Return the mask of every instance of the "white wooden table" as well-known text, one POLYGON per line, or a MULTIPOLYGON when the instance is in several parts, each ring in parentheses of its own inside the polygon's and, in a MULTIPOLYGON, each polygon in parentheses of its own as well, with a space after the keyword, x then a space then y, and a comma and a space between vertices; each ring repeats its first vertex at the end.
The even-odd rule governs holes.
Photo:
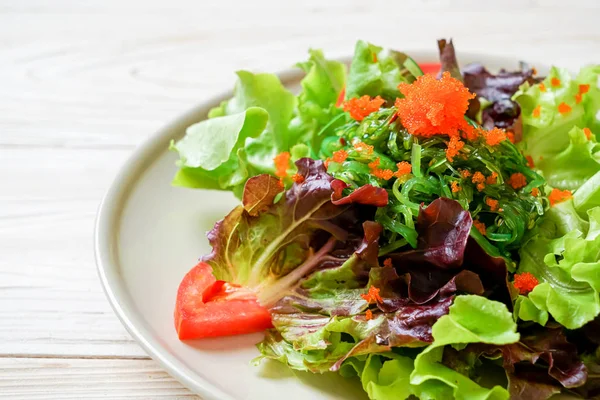
POLYGON ((401 49, 436 48, 435 38, 453 36, 458 51, 497 53, 576 68, 581 64, 600 61, 600 3, 596 0, 579 1, 551 0, 517 0, 486 2, 477 0, 333 1, 320 0, 286 1, 231 1, 71 0, 0 0, 0 398, 14 399, 151 398, 196 398, 150 359, 121 326, 105 298, 97 278, 92 249, 92 233, 96 209, 105 190, 130 152, 156 129, 201 100, 232 85, 236 69, 275 71, 301 60, 310 46, 323 48, 331 58, 349 54, 357 37, 401 49))

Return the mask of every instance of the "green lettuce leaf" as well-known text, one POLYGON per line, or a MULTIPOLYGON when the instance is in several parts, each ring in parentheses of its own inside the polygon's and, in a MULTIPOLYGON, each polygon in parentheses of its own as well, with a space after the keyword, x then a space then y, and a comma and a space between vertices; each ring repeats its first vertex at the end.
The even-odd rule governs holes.
POLYGON ((598 134, 599 125, 597 117, 600 110, 600 90, 597 85, 600 70, 600 66, 584 67, 575 79, 566 69, 553 67, 543 82, 544 91, 539 84, 531 85, 526 82, 512 98, 521 106, 522 126, 522 139, 517 145, 523 153, 531 157, 537 169, 541 171, 550 186, 562 189, 575 190, 600 170, 600 148, 593 134, 589 141, 581 129, 586 127, 591 129, 594 134, 598 134), (561 113, 558 106, 569 106, 570 111, 561 113), (587 93, 581 93, 581 85, 590 85, 587 93), (536 116, 534 110, 540 114, 536 116))
POLYGON ((416 396, 422 400, 441 400, 454 398, 452 388, 437 380, 431 380, 418 385, 411 385, 410 376, 414 369, 414 358, 390 352, 379 355, 369 355, 364 361, 359 358, 354 358, 345 363, 340 373, 344 376, 348 377, 357 375, 360 379, 364 389, 371 400, 398 400, 416 396))
POLYGON ((575 209, 580 215, 584 215, 591 209, 600 206, 600 172, 599 172, 589 179, 580 187, 575 192, 573 200, 575 209))
POLYGON ((170 147, 180 153, 179 165, 180 169, 174 179, 173 185, 197 188, 232 190, 237 196, 241 195, 245 181, 250 177, 263 173, 274 173, 273 158, 280 152, 289 150, 296 143, 290 136, 288 129, 297 101, 296 97, 284 87, 277 76, 273 74, 256 74, 246 71, 239 71, 233 98, 210 111, 208 120, 192 125, 186 132, 186 136, 170 147))
POLYGON ((397 97, 403 97, 397 87, 400 82, 411 82, 423 73, 415 62, 405 54, 392 50, 386 50, 372 44, 359 40, 356 44, 353 58, 351 64, 346 91, 346 99, 368 95, 373 97, 379 95, 384 98, 392 101, 397 97))
MULTIPOLYGON (((331 133, 334 128, 345 122, 346 114, 335 104, 346 82, 346 65, 337 61, 326 60, 321 50, 311 50, 309 61, 297 64, 306 74, 301 83, 302 89, 298 97, 291 93, 274 74, 262 73, 255 74, 247 71, 238 71, 233 97, 209 111, 209 120, 191 126, 184 138, 171 147, 180 153, 179 170, 174 180, 174 185, 196 188, 231 190, 240 197, 244 184, 249 177, 265 173, 272 175, 275 171, 273 159, 279 152, 290 151, 293 161, 309 156, 317 158, 322 140, 331 133), (241 128, 244 112, 250 112, 247 124, 259 129, 241 128), (251 122, 259 119, 257 109, 262 109, 261 124, 251 122)), ((288 178, 287 187, 292 182, 288 178)))
POLYGON ((544 326, 549 315, 568 329, 580 328, 600 314, 600 299, 598 294, 600 290, 600 237, 598 233, 600 222, 600 206, 587 211, 587 219, 580 218, 575 211, 572 200, 555 205, 549 210, 547 215, 542 219, 537 235, 524 245, 519 252, 521 259, 518 269, 519 273, 528 272, 537 277, 540 282, 527 297, 520 297, 514 312, 521 320, 534 321, 544 326))
POLYGON ((544 158, 536 163, 536 168, 542 170, 547 183, 551 186, 562 189, 575 190, 581 186, 595 174, 600 171, 600 144, 596 142, 595 138, 588 140, 582 129, 574 126, 568 133, 569 141, 568 146, 563 150, 554 156, 544 158))
POLYGON ((522 140, 518 145, 525 153, 531 156, 536 164, 541 158, 545 158, 553 156, 564 150, 569 144, 568 132, 575 126, 584 127, 584 116, 585 112, 583 103, 576 104, 575 97, 579 90, 578 84, 567 70, 553 67, 543 82, 547 91, 540 90, 540 85, 530 85, 526 82, 512 98, 519 103, 522 112, 523 132, 522 140), (565 115, 558 112, 558 106, 563 102, 572 108, 571 112, 565 115), (560 79, 560 87, 552 87, 552 79, 560 79), (540 117, 533 116, 533 110, 540 106, 540 117))
POLYGON ((328 136, 338 126, 345 121, 345 115, 341 108, 336 107, 336 103, 346 84, 346 65, 340 62, 326 59, 321 50, 309 50, 310 57, 308 61, 296 64, 307 74, 301 82, 302 90, 298 97, 298 104, 289 127, 290 135, 295 142, 309 144, 313 156, 318 155, 319 148, 324 137, 328 136))
POLYGON ((517 327, 510 313, 504 304, 490 300, 480 296, 468 295, 457 297, 448 314, 439 319, 433 326, 433 332, 434 342, 415 358, 414 369, 409 380, 412 385, 420 385, 429 381, 439 381, 452 388, 454 397, 458 399, 509 399, 509 392, 501 386, 495 386, 489 389, 479 385, 468 377, 444 365, 442 361, 444 346, 451 345, 455 348, 461 348, 470 343, 483 343, 500 345, 518 342, 520 337, 517 331, 517 327))
POLYGON ((600 86, 599 88, 600 65, 591 65, 582 68, 577 77, 578 84, 589 84, 590 86, 589 92, 583 96, 583 103, 585 111, 584 119, 585 121, 585 125, 592 130, 596 137, 596 139, 600 139, 600 121, 598 113, 600 109, 600 86))
POLYGON ((219 189, 227 189, 245 182, 248 176, 248 167, 245 161, 243 147, 247 139, 258 137, 267 125, 268 114, 264 109, 257 107, 251 107, 246 110, 238 113, 202 121, 187 128, 185 137, 175 143, 171 143, 171 148, 179 153, 180 157, 178 164, 180 169, 174 179, 173 184, 179 186, 219 189))
POLYGON ((260 107, 268 112, 269 120, 265 130, 260 135, 250 140, 246 144, 245 149, 249 164, 255 168, 260 173, 270 173, 274 172, 273 158, 280 152, 289 150, 290 146, 296 143, 291 140, 288 133, 288 126, 291 120, 297 100, 293 94, 285 88, 276 75, 265 73, 256 74, 246 71, 237 71, 238 79, 234 92, 234 97, 223 107, 226 115, 237 113, 251 107, 260 107))

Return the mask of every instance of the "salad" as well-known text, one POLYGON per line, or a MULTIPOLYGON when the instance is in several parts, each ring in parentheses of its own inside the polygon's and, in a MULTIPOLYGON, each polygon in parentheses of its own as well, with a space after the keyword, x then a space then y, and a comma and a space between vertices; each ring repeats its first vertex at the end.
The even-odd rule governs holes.
POLYGON ((350 65, 327 59, 320 50, 310 50, 309 59, 296 65, 305 72, 299 95, 286 89, 276 75, 239 71, 233 97, 210 111, 208 119, 188 127, 184 138, 170 145, 180 155, 174 186, 231 191, 242 201, 207 234, 212 250, 184 277, 177 294, 175 325, 181 340, 265 331, 255 363, 272 358, 295 370, 317 373, 333 372, 359 380, 370 399, 545 399, 561 392, 585 398, 600 396, 600 167, 600 65, 584 67, 576 74, 554 66, 544 77, 528 64, 495 73, 478 63, 459 68, 452 41, 439 40, 440 64, 419 65, 406 54, 359 41, 350 65))

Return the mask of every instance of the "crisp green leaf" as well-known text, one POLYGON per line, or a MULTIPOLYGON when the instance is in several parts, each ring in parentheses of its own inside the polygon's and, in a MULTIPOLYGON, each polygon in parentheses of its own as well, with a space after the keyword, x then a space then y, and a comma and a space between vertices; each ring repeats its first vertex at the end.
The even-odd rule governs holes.
POLYGON ((264 108, 252 107, 246 110, 236 114, 206 120, 190 126, 186 131, 186 135, 171 147, 180 154, 180 165, 189 168, 200 168, 206 171, 214 170, 222 165, 230 159, 232 151, 242 145, 247 138, 257 137, 267 125, 268 115, 264 108))
POLYGON ((587 211, 588 222, 577 215, 573 206, 574 201, 567 201, 556 205, 550 209, 539 225, 538 233, 520 249, 519 273, 526 272, 532 273, 540 282, 526 298, 520 296, 514 314, 524 320, 535 321, 543 325, 547 319, 547 314, 551 315, 556 321, 569 329, 579 328, 600 314, 600 237, 598 233, 600 224, 600 206, 587 211))
POLYGON ((179 141, 171 144, 171 148, 179 153, 180 157, 178 163, 180 169, 174 179, 173 184, 179 186, 214 189, 228 189, 244 183, 248 176, 248 172, 243 149, 246 140, 259 136, 267 125, 268 115, 264 108, 252 107, 247 110, 236 114, 209 119, 190 126, 186 131, 186 135, 179 141))
POLYGON ((539 85, 524 84, 512 98, 520 104, 523 124, 523 139, 518 145, 525 153, 531 156, 536 163, 541 159, 552 157, 565 149, 569 143, 569 137, 567 133, 575 126, 584 127, 584 103, 576 104, 575 97, 579 90, 577 82, 573 80, 568 70, 553 67, 544 81, 547 91, 541 91, 539 85), (558 105, 564 102, 572 108, 571 112, 565 115, 558 112, 558 105), (560 87, 553 87, 551 83, 553 78, 559 79, 561 83, 560 87), (534 116, 532 111, 539 106, 541 111, 538 117, 534 116))
POLYGON ((600 147, 594 137, 588 140, 582 130, 585 126, 591 129, 597 136, 599 127, 598 118, 600 110, 600 90, 598 84, 600 66, 584 67, 576 79, 565 69, 553 68, 543 82, 546 90, 541 90, 539 85, 524 84, 512 98, 520 104, 523 127, 522 141, 517 146, 526 154, 532 157, 536 168, 541 171, 550 186, 574 191, 600 170, 600 147), (559 106, 567 104, 571 110, 565 113, 559 112, 559 106), (590 85, 588 93, 580 94, 580 87, 586 84, 590 85), (535 115, 534 110, 539 111, 539 115, 535 115))
POLYGON ((455 399, 509 399, 508 390, 496 385, 490 389, 482 387, 466 376, 442 364, 442 358, 444 346, 451 345, 458 347, 470 343, 483 343, 500 345, 514 343, 518 341, 520 337, 517 331, 517 327, 510 313, 504 304, 489 300, 480 296, 471 295, 456 297, 448 315, 442 317, 434 324, 433 329, 434 342, 416 357, 415 368, 411 375, 410 384, 419 385, 432 380, 442 382, 452 388, 455 399))
POLYGON ((372 44, 360 40, 356 43, 354 55, 351 65, 346 90, 346 99, 368 95, 373 97, 379 95, 389 100, 402 96, 397 87, 400 82, 411 82, 422 73, 414 61, 405 54, 391 50, 386 50, 372 44))
POLYGON ((545 179, 550 186, 562 189, 575 190, 581 186, 596 173, 600 171, 600 145, 596 142, 595 138, 588 140, 582 129, 574 126, 567 134, 570 140, 566 148, 552 157, 546 157, 536 163, 536 167, 543 171, 545 179))
POLYGON ((301 82, 302 89, 298 97, 298 104, 289 127, 290 137, 296 142, 308 145, 316 157, 323 138, 331 134, 335 128, 345 121, 344 114, 342 110, 336 106, 337 100, 345 86, 346 80, 346 65, 340 62, 326 59, 321 50, 309 50, 310 57, 308 61, 296 64, 307 73, 301 82))
POLYGON ((578 84, 589 84, 590 86, 589 91, 583 97, 583 103, 585 111, 585 125, 592 130, 596 137, 596 139, 600 139, 600 120, 598 112, 600 111, 600 86, 599 88, 600 65, 591 65, 582 68, 577 77, 578 84))
POLYGON ((574 206, 578 213, 585 215, 585 213, 592 208, 600 206, 600 171, 589 179, 580 187, 575 192, 573 200, 574 206))
POLYGON ((504 304, 486 299, 485 297, 473 295, 465 295, 456 297, 449 314, 440 318, 433 327, 434 346, 438 347, 449 344, 466 343, 476 343, 501 344, 513 343, 519 340, 519 335, 516 331, 516 325, 510 313, 504 304))
POLYGON ((548 312, 540 309, 536 307, 534 303, 527 297, 519 295, 515 303, 514 309, 514 313, 515 319, 520 319, 524 321, 532 321, 537 323, 543 326, 547 323, 548 319, 548 312))

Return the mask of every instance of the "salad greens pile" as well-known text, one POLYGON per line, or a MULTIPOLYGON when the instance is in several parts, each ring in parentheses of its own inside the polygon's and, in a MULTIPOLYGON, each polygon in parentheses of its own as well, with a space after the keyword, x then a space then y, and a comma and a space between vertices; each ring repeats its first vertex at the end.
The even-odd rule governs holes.
POLYGON ((576 75, 554 66, 545 77, 524 63, 515 71, 490 72, 481 63, 459 68, 452 42, 440 41, 440 76, 427 75, 409 55, 359 41, 350 65, 327 59, 320 50, 310 50, 308 60, 296 65, 305 72, 299 95, 289 91, 275 75, 239 71, 233 97, 211 111, 208 119, 188 127, 184 138, 170 145, 179 155, 175 186, 231 191, 243 201, 207 234, 214 251, 202 259, 212 267, 214 277, 250 292, 271 313, 272 327, 258 347, 261 354, 254 362, 272 358, 296 370, 318 373, 335 371, 348 378, 357 376, 370 399, 545 399, 562 392, 589 398, 600 395, 600 143, 600 66, 586 66, 576 75))

